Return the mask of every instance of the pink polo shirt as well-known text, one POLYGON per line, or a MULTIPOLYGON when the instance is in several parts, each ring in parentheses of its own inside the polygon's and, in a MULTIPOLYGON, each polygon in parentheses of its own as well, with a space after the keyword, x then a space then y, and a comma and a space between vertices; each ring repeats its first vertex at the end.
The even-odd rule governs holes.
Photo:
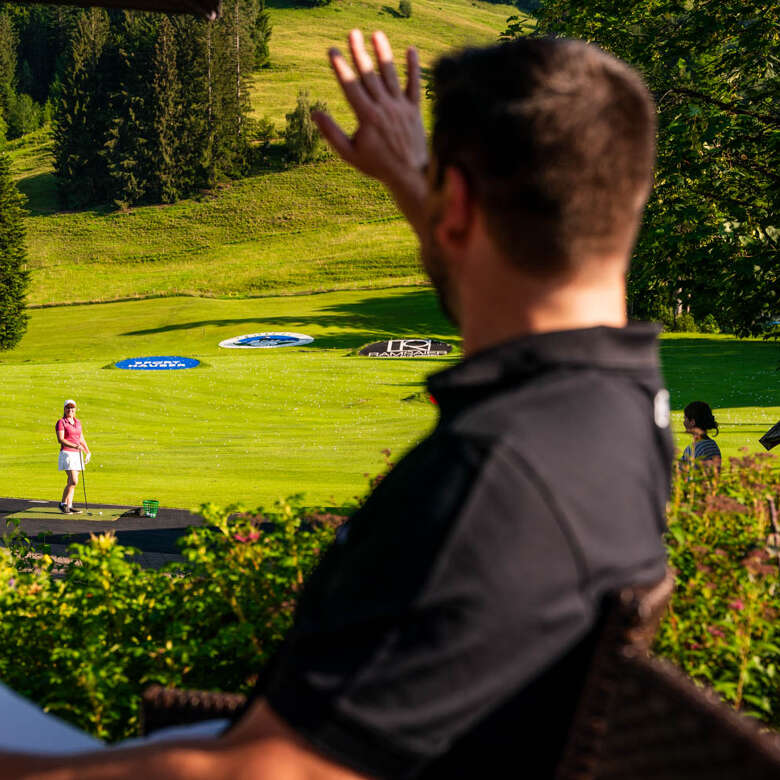
MULTIPOLYGON (((71 421, 66 418, 60 418, 56 424, 55 429, 58 435, 60 431, 64 432, 64 438, 69 441, 80 442, 82 434, 82 427, 80 421, 75 418, 71 421)), ((61 451, 78 452, 78 448, 61 445, 61 451)))

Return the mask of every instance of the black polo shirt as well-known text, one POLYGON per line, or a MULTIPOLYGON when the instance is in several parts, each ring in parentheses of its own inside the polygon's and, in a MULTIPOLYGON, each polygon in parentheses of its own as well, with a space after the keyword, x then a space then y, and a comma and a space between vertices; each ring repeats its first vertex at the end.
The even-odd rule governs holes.
POLYGON ((534 778, 550 777, 564 740, 588 662, 593 625, 605 592, 625 584, 658 581, 664 574, 665 556, 661 538, 672 457, 667 394, 658 368, 656 330, 643 324, 620 329, 602 327, 529 336, 480 353, 430 378, 429 387, 442 412, 435 430, 397 464, 344 529, 304 588, 293 627, 258 692, 289 725, 319 750, 362 773, 379 777, 499 777, 508 772, 534 778))

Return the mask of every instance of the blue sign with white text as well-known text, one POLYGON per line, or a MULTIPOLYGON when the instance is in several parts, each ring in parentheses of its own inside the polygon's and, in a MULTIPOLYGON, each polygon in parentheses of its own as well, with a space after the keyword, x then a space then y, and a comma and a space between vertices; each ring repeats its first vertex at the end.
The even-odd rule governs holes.
POLYGON ((134 370, 173 370, 194 368, 199 365, 200 361, 192 358, 173 356, 152 356, 148 357, 130 358, 116 362, 116 368, 134 370))

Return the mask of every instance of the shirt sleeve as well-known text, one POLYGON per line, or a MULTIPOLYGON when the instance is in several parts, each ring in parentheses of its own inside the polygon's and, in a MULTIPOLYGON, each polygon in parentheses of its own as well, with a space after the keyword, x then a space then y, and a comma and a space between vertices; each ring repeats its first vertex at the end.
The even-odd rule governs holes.
POLYGON ((593 617, 579 597, 576 565, 568 544, 531 475, 524 474, 507 454, 495 453, 483 461, 478 453, 454 440, 434 449, 425 442, 408 462, 400 463, 351 522, 344 540, 332 548, 310 582, 300 604, 294 627, 270 672, 264 692, 274 710, 312 744, 342 763, 374 777, 409 778, 445 751, 473 725, 503 703, 586 633, 593 617))
POLYGON ((61 433, 59 432, 64 431, 64 424, 62 420, 63 419, 59 419, 55 425, 55 429, 56 433, 61 433))

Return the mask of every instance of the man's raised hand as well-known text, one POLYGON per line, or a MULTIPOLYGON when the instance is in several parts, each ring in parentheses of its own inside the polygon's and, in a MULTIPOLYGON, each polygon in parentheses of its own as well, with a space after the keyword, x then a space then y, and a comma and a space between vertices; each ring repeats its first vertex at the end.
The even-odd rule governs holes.
POLYGON ((366 49, 362 33, 353 29, 348 36, 354 70, 339 50, 334 48, 329 51, 329 57, 337 79, 358 120, 358 127, 351 139, 327 113, 316 111, 311 114, 320 131, 332 148, 347 162, 365 174, 381 181, 391 190, 402 210, 414 225, 425 193, 425 168, 428 158, 427 144, 420 114, 420 69, 416 49, 410 48, 407 52, 408 83, 405 90, 401 89, 389 41, 383 32, 375 32, 371 37, 378 65, 378 73, 366 49))

